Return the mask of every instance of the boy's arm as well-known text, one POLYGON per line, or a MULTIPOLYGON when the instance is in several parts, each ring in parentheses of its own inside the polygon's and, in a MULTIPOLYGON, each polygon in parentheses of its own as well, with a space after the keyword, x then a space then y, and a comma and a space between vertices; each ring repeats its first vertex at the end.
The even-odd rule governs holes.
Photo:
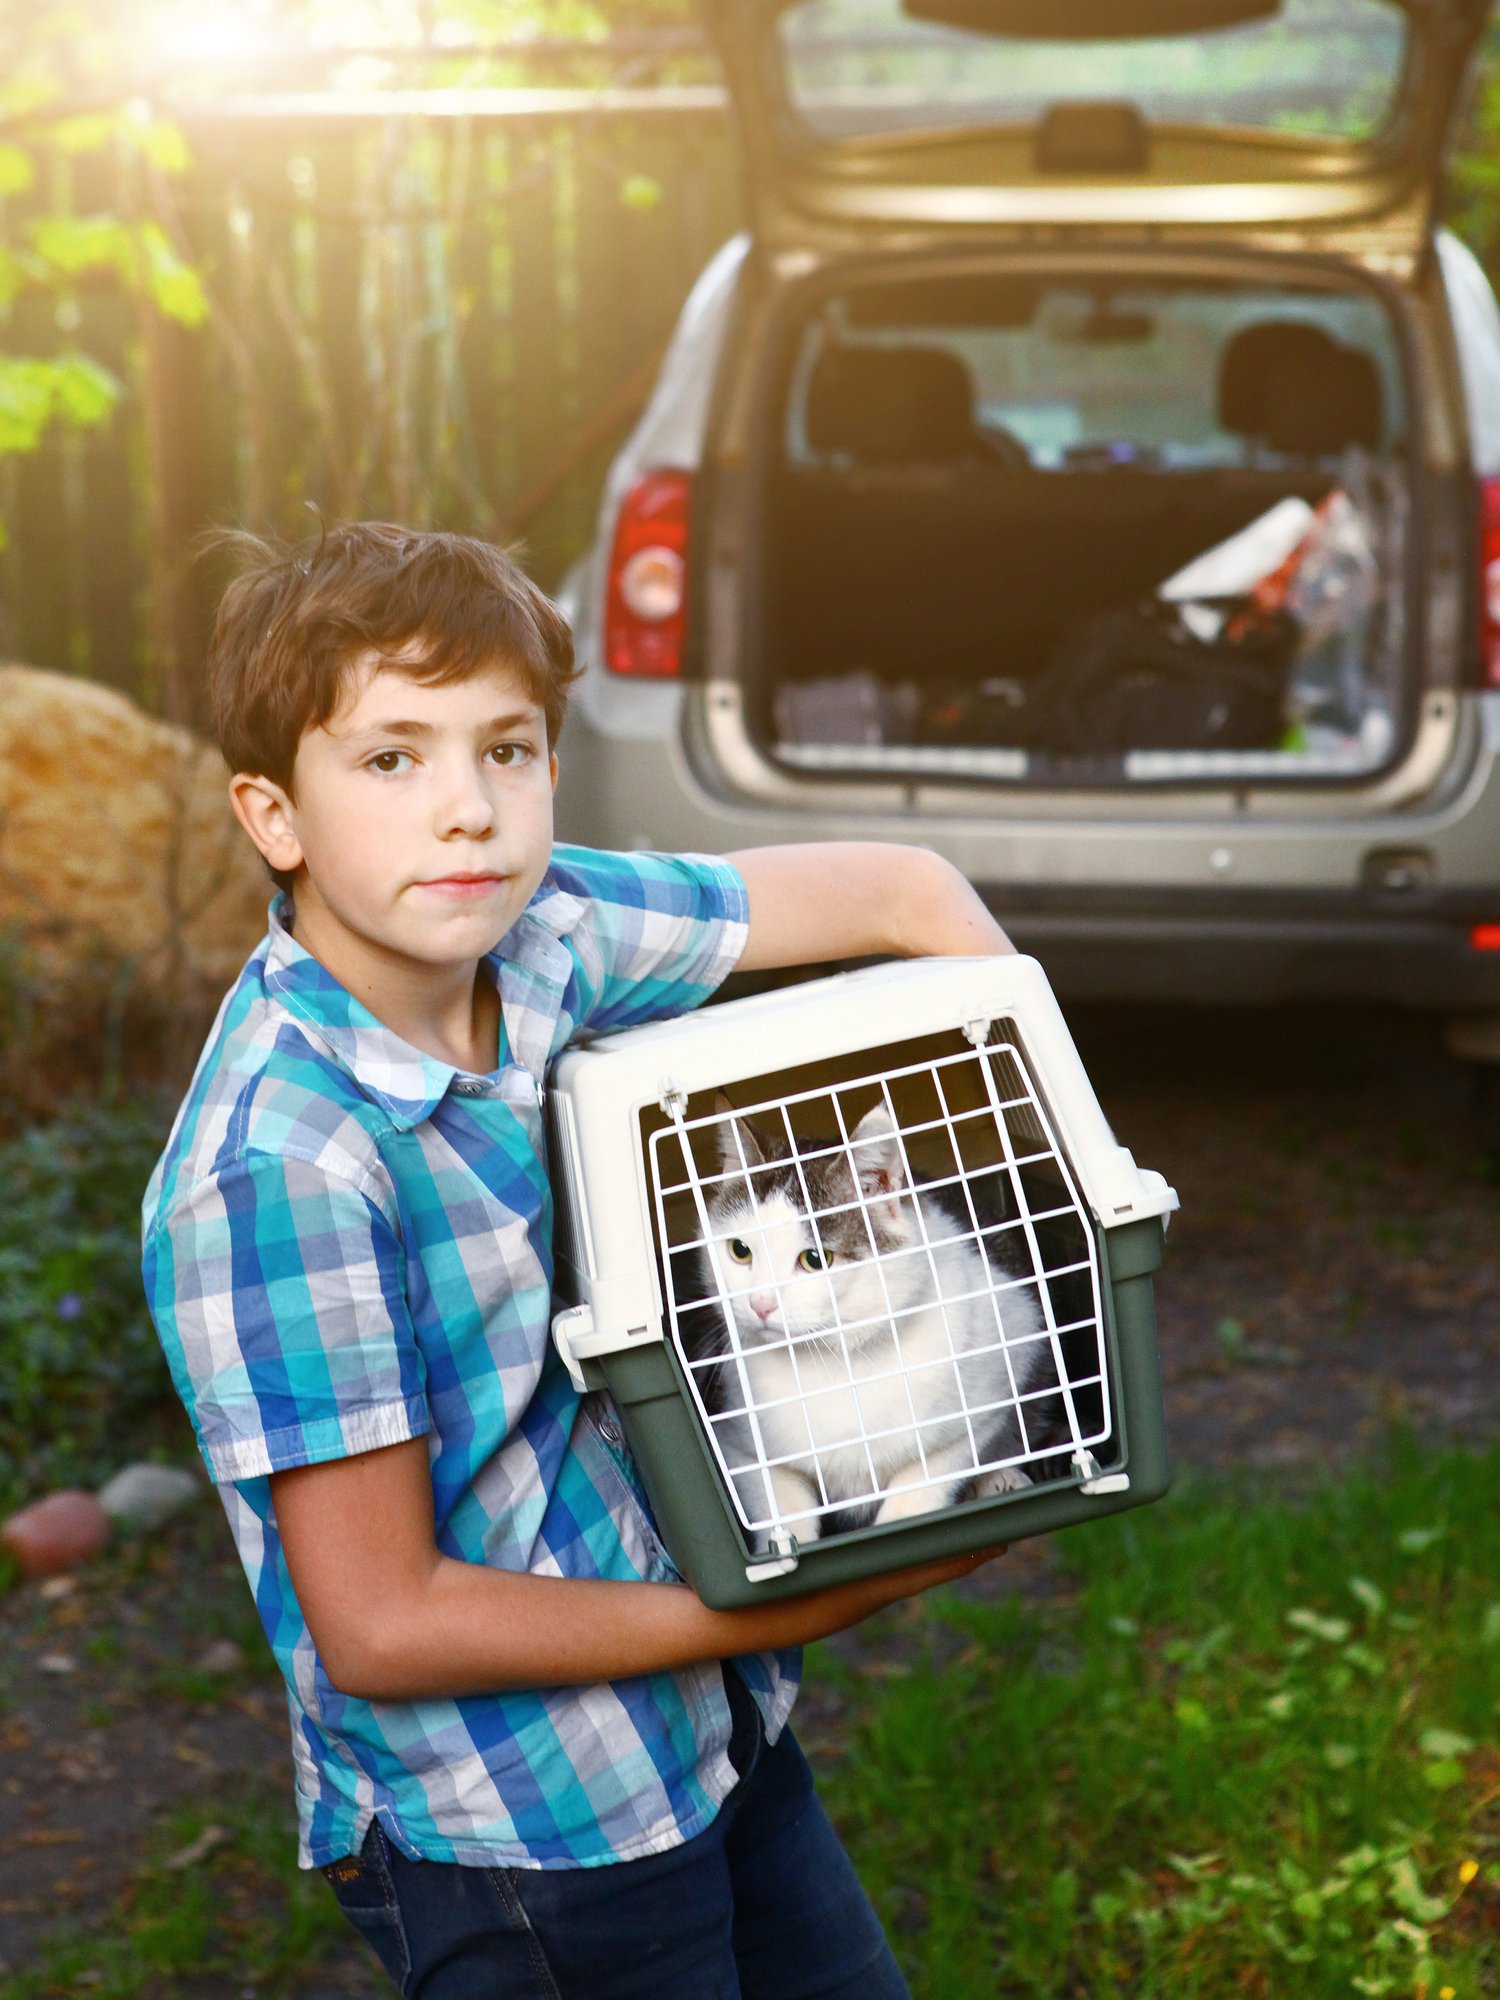
POLYGON ((974 889, 954 867, 930 850, 893 844, 839 842, 758 848, 726 856, 747 884, 750 906, 749 939, 736 969, 748 971, 889 953, 900 957, 986 955, 1015 949, 974 889))
POLYGON ((407 1700, 526 1687, 598 1683, 817 1639, 859 1621, 885 1605, 971 1571, 984 1555, 957 1558, 780 1603, 733 1612, 710 1611, 687 1585, 567 1579, 521 1574, 446 1557, 435 1547, 427 1440, 420 1439, 270 1476, 273 1504, 293 1586, 327 1674, 345 1693, 368 1700, 407 1700))

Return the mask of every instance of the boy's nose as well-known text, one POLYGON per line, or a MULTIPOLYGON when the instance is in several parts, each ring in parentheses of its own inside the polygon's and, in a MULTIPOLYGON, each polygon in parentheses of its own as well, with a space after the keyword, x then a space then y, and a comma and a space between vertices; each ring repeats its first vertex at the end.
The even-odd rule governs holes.
POLYGON ((439 812, 439 833, 481 839, 493 831, 495 826, 494 804, 477 774, 470 772, 456 773, 444 793, 439 812))

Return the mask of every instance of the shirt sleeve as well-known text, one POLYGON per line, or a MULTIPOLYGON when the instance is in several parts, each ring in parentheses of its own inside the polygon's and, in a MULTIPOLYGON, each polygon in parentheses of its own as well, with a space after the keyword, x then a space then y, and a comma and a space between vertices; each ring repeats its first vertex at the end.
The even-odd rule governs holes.
POLYGON ((233 1481, 343 1457, 410 1439, 431 1429, 423 1363, 405 1301, 405 1254, 396 1229, 371 1194, 310 1162, 278 1155, 252 1155, 235 1160, 202 1181, 158 1225, 146 1243, 143 1271, 147 1296, 178 1392, 187 1408, 209 1473, 216 1482, 233 1481))
POLYGON ((743 952, 748 935, 748 893, 740 873, 719 857, 693 854, 611 853, 561 846, 555 849, 552 876, 557 885, 584 901, 585 914, 567 941, 575 959, 579 989, 576 1026, 598 1032, 669 1018, 703 1004, 729 974, 743 952))

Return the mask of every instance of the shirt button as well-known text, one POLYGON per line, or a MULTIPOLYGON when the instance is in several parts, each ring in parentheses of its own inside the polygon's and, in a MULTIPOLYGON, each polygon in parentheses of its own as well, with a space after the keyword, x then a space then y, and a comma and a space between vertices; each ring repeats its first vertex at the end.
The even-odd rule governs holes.
POLYGON ((611 1419, 606 1418, 600 1420, 600 1431, 605 1440, 613 1445, 619 1445, 622 1441, 622 1434, 617 1424, 611 1419))
POLYGON ((481 1095, 484 1087, 478 1080, 457 1080, 453 1087, 457 1095, 468 1097, 475 1097, 481 1095))

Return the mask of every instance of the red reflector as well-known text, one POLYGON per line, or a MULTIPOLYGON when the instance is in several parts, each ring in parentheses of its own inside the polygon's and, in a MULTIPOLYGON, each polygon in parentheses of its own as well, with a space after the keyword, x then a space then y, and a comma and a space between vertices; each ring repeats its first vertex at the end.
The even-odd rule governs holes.
POLYGON ((1471 947, 1477 951, 1500 951, 1500 923, 1485 923, 1476 925, 1472 928, 1470 937, 1471 947))
POLYGON ((1484 685, 1500 688, 1500 478, 1485 478, 1480 481, 1479 621, 1481 677, 1484 685))
POLYGON ((680 673, 685 621, 688 525, 691 482, 688 474, 675 471, 653 471, 643 476, 625 497, 617 522, 610 560, 605 611, 604 662, 612 673, 667 679, 680 673))

